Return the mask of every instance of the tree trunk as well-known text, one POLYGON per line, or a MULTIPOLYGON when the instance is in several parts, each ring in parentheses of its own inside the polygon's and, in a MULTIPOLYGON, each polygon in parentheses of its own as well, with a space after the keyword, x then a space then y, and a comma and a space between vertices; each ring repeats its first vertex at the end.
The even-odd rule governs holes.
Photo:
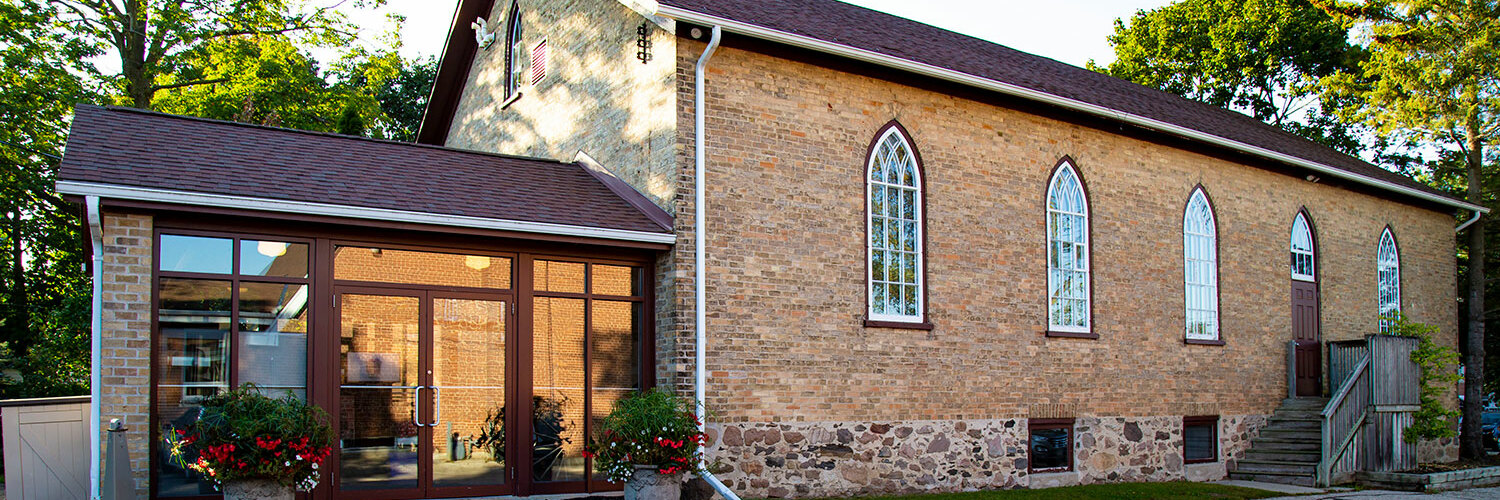
MULTIPOLYGON (((1486 457, 1481 428, 1481 417, 1484 396, 1485 324, 1485 302, 1486 266, 1485 233, 1486 219, 1481 218, 1469 227, 1468 270, 1469 285, 1468 308, 1468 332, 1464 355, 1464 395, 1460 443, 1460 457, 1467 459, 1482 459, 1486 457)), ((1467 156, 1468 184, 1467 193, 1468 201, 1476 205, 1483 205, 1482 143, 1479 130, 1477 106, 1471 106, 1467 118, 1467 156)))
POLYGON ((116 34, 115 44, 121 58, 121 72, 124 79, 126 93, 133 107, 141 109, 149 109, 154 95, 155 76, 153 72, 147 71, 146 63, 147 55, 146 51, 148 22, 147 11, 149 7, 142 2, 126 1, 125 12, 126 18, 121 20, 121 24, 127 27, 123 33, 116 34))
POLYGON ((10 344, 13 356, 19 357, 24 355, 32 340, 30 333, 29 300, 29 292, 25 279, 22 238, 23 230, 20 210, 16 209, 7 214, 8 244, 9 270, 11 285, 9 289, 9 310, 6 319, 6 339, 10 344))

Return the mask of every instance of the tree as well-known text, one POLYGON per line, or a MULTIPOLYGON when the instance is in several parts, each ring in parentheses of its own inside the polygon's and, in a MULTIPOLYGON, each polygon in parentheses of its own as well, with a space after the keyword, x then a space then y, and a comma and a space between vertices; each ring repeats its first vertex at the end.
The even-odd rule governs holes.
POLYGON ((77 311, 79 305, 87 306, 88 279, 81 270, 82 242, 74 209, 53 192, 56 169, 74 103, 91 101, 97 91, 87 83, 94 69, 82 61, 98 53, 94 47, 73 38, 60 24, 58 8, 35 0, 8 0, 0 3, 0 102, 0 170, 0 216, 0 242, 4 242, 4 271, 0 277, 0 336, 8 368, 18 368, 24 377, 23 390, 7 387, 3 396, 20 397, 77 393, 78 386, 49 384, 50 377, 75 381, 88 379, 86 313, 75 317, 55 314, 62 310, 77 311), (79 350, 78 338, 85 339, 79 350))
MULTIPOLYGON (((385 84, 372 86, 373 94, 388 121, 382 136, 390 139, 409 142, 414 142, 423 117, 437 70, 437 59, 429 57, 401 61, 398 72, 387 80, 385 84)), ((369 79, 361 78, 352 80, 356 84, 369 79)))
POLYGON ((1317 85, 1320 78, 1353 68, 1365 53, 1347 42, 1347 28, 1306 0, 1185 0, 1153 10, 1137 12, 1128 24, 1118 18, 1109 40, 1118 58, 1104 69, 1089 61, 1090 69, 1217 106, 1241 111, 1263 121, 1351 154, 1362 148, 1359 140, 1345 126, 1324 113, 1317 85))
MULTIPOLYGON (((72 14, 68 20, 71 30, 96 45, 113 49, 119 56, 120 74, 111 78, 123 93, 127 105, 144 109, 150 107, 157 91, 220 82, 224 78, 205 75, 203 67, 191 64, 194 50, 207 44, 244 36, 299 35, 305 43, 317 45, 341 45, 351 40, 355 29, 336 8, 344 2, 316 8, 303 8, 288 0, 197 0, 189 2, 178 0, 49 0, 72 14)), ((367 4, 379 6, 384 0, 368 0, 367 4)))
MULTIPOLYGON (((1337 0, 1316 0, 1321 8, 1361 27, 1372 55, 1355 71, 1333 75, 1325 79, 1330 94, 1355 97, 1339 113, 1348 120, 1368 123, 1381 133, 1399 136, 1445 151, 1444 157, 1462 168, 1467 200, 1483 206, 1489 202, 1485 183, 1493 172, 1485 172, 1486 146, 1495 143, 1500 130, 1500 3, 1495 0, 1370 0, 1358 4, 1337 0)), ((1485 458, 1480 429, 1483 396, 1486 319, 1485 307, 1487 234, 1485 218, 1469 227, 1467 237, 1466 334, 1464 344, 1465 388, 1460 450, 1463 458, 1485 458)))

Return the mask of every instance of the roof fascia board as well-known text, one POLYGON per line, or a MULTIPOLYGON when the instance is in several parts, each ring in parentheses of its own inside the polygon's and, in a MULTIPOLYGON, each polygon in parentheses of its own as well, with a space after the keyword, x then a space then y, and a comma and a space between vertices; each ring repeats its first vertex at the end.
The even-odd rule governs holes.
POLYGON ((663 29, 669 32, 676 33, 675 22, 672 18, 662 16, 658 14, 659 4, 653 0, 618 0, 618 2, 644 17, 663 29))
POLYGON ((71 181, 58 181, 55 188, 61 194, 185 205, 230 208, 247 210, 304 214, 356 219, 388 221, 444 226, 485 229, 564 236, 663 244, 675 244, 675 234, 669 234, 525 221, 439 214, 409 211, 213 194, 71 181))
POLYGON ((726 31, 897 69, 1057 106, 1223 147, 1260 157, 1305 168, 1321 174, 1427 201, 1460 209, 1489 213, 1489 208, 1404 186, 1279 152, 1162 121, 978 76, 849 46, 666 5, 655 5, 655 14, 686 22, 710 26, 717 25, 726 31))

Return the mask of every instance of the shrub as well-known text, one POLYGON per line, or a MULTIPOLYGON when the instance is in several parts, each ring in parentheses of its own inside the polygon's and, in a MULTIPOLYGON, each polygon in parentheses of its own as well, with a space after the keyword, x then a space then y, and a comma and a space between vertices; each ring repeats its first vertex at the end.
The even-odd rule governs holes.
POLYGON ((263 395, 261 389, 251 383, 202 400, 197 420, 182 428, 165 428, 163 434, 175 464, 202 474, 217 486, 229 481, 264 479, 303 491, 310 491, 320 481, 319 467, 332 450, 332 431, 327 422, 326 413, 291 394, 275 399, 263 395))
POLYGON ((596 470, 606 475, 610 482, 622 482, 630 478, 636 465, 655 467, 659 473, 671 475, 697 469, 698 450, 705 444, 705 437, 699 430, 699 421, 693 411, 693 404, 688 400, 659 389, 633 394, 616 402, 610 414, 603 419, 587 447, 586 456, 593 457, 596 470))
POLYGON ((1457 368, 1460 359, 1458 353, 1450 347, 1438 345, 1431 337, 1440 330, 1435 326, 1411 321, 1399 312, 1392 312, 1382 317, 1388 322, 1390 335, 1418 338, 1418 346, 1410 355, 1411 360, 1419 366, 1421 383, 1419 409, 1413 414, 1413 422, 1406 431, 1403 439, 1410 444, 1422 439, 1435 439, 1457 435, 1454 424, 1460 412, 1444 407, 1441 398, 1459 379, 1457 368))

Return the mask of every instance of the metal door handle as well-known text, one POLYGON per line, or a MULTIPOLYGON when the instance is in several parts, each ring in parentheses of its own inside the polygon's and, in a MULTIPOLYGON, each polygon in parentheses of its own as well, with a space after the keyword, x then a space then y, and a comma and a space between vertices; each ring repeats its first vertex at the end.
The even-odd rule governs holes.
POLYGON ((413 419, 415 426, 419 427, 429 425, 421 423, 420 416, 420 412, 421 390, 426 386, 419 386, 421 385, 415 387, 415 394, 413 400, 413 419))

